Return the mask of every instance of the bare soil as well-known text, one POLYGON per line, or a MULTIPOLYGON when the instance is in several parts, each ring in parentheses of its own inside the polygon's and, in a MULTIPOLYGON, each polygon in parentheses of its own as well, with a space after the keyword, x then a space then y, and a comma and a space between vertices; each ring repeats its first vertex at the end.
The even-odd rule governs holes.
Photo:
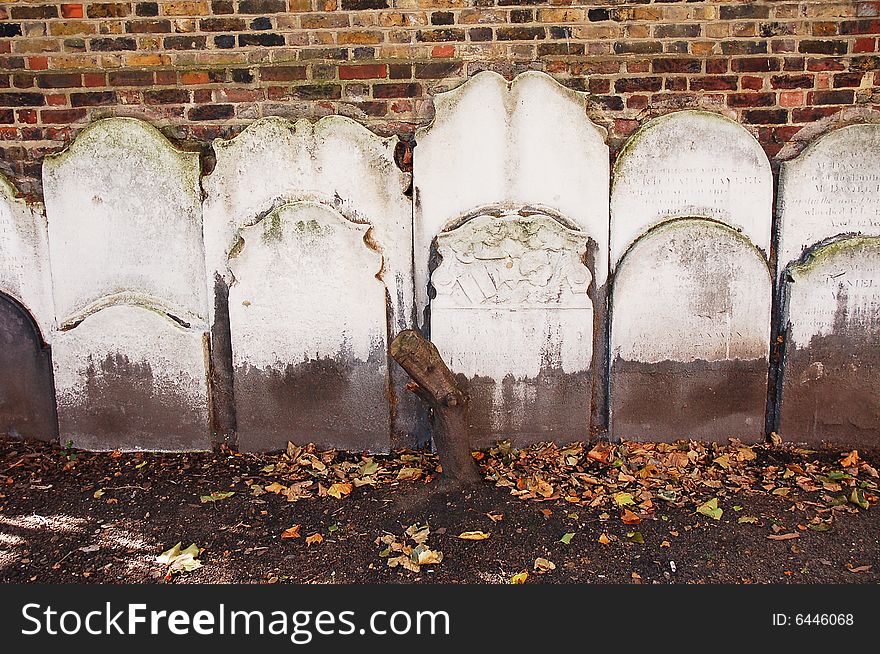
MULTIPOLYGON (((490 480, 466 490, 443 490, 431 473, 437 462, 431 456, 414 454, 401 465, 400 454, 373 459, 391 470, 383 484, 357 486, 339 499, 322 491, 294 502, 275 492, 254 493, 273 480, 265 470, 281 461, 282 455, 243 455, 231 452, 180 454, 74 452, 56 445, 0 439, 0 581, 50 583, 509 583, 513 576, 527 570, 529 583, 877 583, 880 579, 880 509, 872 503, 867 510, 853 506, 825 508, 824 491, 804 491, 794 485, 783 495, 764 488, 767 474, 788 477, 786 469, 838 470, 842 451, 756 447, 757 456, 729 474, 753 474, 759 482, 738 491, 724 480, 722 490, 669 503, 656 499, 633 508, 641 517, 637 525, 623 523, 616 505, 555 495, 521 498, 490 480), (418 572, 388 566, 377 538, 391 534, 401 538, 406 527, 417 523, 430 525, 429 546, 443 553, 442 563, 422 566, 418 572), (179 541, 201 547, 199 569, 172 576, 155 558, 179 541), (724 514, 717 520, 694 510, 698 503, 720 494, 724 514), (425 473, 413 481, 395 481, 401 467, 418 458, 425 473), (472 541, 457 537, 467 530, 491 534, 486 540, 472 541), (542 573, 534 569, 537 558, 549 560, 556 568, 542 573), (201 496, 234 491, 230 497, 202 503, 201 496), (300 524, 299 538, 282 538, 283 531, 300 524), (814 530, 816 516, 831 523, 825 531, 814 530), (306 543, 311 534, 321 534, 323 542, 306 543)), ((618 483, 617 472, 583 458, 575 465, 593 475, 607 474, 608 484, 618 483)), ((863 472, 880 463, 880 454, 860 451, 863 472)), ((337 461, 361 462, 359 455, 335 455, 337 461)), ((710 461, 717 451, 706 458, 715 475, 728 473, 710 461)), ((480 463, 498 459, 489 451, 480 463)), ((876 503, 870 481, 868 500, 876 503)))

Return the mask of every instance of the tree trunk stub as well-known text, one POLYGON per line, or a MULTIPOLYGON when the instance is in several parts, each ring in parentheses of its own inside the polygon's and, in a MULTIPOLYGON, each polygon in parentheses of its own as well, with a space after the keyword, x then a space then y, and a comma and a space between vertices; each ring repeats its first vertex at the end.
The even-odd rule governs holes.
POLYGON ((390 355, 415 382, 408 387, 428 404, 432 411, 433 437, 444 475, 449 481, 464 485, 480 482, 481 477, 471 454, 469 427, 467 412, 468 406, 468 395, 460 389, 452 373, 446 365, 436 347, 415 330, 406 330, 399 333, 390 346, 390 355))

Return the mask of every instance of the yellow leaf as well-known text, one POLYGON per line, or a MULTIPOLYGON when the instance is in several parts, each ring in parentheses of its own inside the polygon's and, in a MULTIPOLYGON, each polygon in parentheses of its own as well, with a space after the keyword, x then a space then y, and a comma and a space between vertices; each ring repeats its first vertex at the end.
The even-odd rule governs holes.
POLYGON ((540 495, 546 498, 553 496, 554 489, 552 485, 545 481, 541 479, 537 479, 536 484, 535 491, 540 495))
POLYGON ((671 543, 667 540, 663 540, 660 545, 661 548, 667 548, 671 547, 671 543))
POLYGON ((467 532, 462 532, 459 536, 460 539, 469 540, 484 540, 489 538, 491 534, 480 531, 465 531, 467 532))
POLYGON ((537 557, 534 563, 534 570, 540 573, 548 572, 556 569, 556 565, 551 561, 547 559, 542 557, 537 557))
POLYGON ((353 486, 349 483, 333 483, 327 491, 327 494, 337 499, 342 499, 343 496, 349 495, 352 491, 353 486))
POLYGON ((275 493, 277 494, 286 492, 287 487, 280 484, 276 482, 264 487, 264 489, 267 492, 275 493))
POLYGON ((518 585, 519 584, 524 584, 529 575, 527 571, 524 571, 512 576, 510 580, 510 584, 518 585))
POLYGON ((598 542, 604 545, 607 545, 611 543, 611 541, 606 534, 606 533, 603 532, 598 539, 598 542))
POLYGON ((841 466, 845 468, 854 466, 858 465, 859 457, 858 450, 854 450, 842 458, 841 462, 841 466))
POLYGON ((400 469, 397 476, 397 481, 413 481, 419 479, 422 473, 422 468, 405 467, 400 469))
POLYGON ((301 525, 297 524, 283 531, 281 536, 283 540, 284 539, 300 538, 301 536, 300 531, 301 525))
POLYGON ((322 543, 324 539, 320 533, 316 533, 306 537, 305 542, 309 545, 316 543, 322 543))

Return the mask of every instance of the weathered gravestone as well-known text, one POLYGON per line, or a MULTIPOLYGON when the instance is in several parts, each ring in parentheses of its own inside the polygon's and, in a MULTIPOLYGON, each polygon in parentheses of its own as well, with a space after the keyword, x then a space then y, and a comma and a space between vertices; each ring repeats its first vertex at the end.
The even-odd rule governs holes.
POLYGON ((621 152, 615 165, 611 201, 612 301, 611 356, 611 430, 614 437, 650 440, 673 440, 687 437, 722 440, 731 437, 755 440, 763 435, 766 405, 772 282, 765 255, 769 250, 773 182, 770 166, 759 144, 744 128, 726 118, 705 112, 687 111, 662 116, 639 130, 621 152))
POLYGON ((218 165, 206 181, 205 232, 208 275, 215 291, 213 318, 215 336, 226 328, 230 342, 228 364, 215 360, 216 367, 231 366, 239 449, 264 450, 284 448, 288 440, 356 450, 388 451, 392 435, 404 443, 414 421, 414 400, 404 390, 404 373, 388 366, 387 335, 412 326, 412 242, 411 205, 404 194, 410 179, 393 163, 396 138, 382 139, 348 118, 328 117, 313 124, 304 119, 294 124, 276 117, 257 121, 233 140, 214 142, 218 165))
POLYGON ((210 448, 207 373, 209 342, 201 222, 198 154, 178 151, 153 127, 134 119, 117 118, 98 121, 87 128, 65 152, 45 158, 43 169, 57 330, 53 337, 53 356, 61 438, 89 449, 126 449, 185 450, 210 448))
POLYGON ((586 438, 603 426, 605 325, 608 233, 608 153, 603 130, 587 119, 584 95, 568 90, 543 73, 525 73, 509 83, 493 72, 479 73, 461 87, 435 97, 436 118, 431 126, 418 132, 414 154, 416 303, 419 319, 453 372, 467 378, 471 401, 469 411, 474 447, 507 437, 521 443, 553 439, 562 441, 586 438))
POLYGON ((0 175, 0 435, 49 440, 57 436, 57 426, 50 354, 46 342, 50 336, 53 319, 45 217, 41 213, 16 198, 14 188, 0 175))
POLYGON ((781 374, 782 387, 778 430, 785 439, 817 443, 825 441, 850 445, 877 446, 880 432, 880 296, 880 125, 854 125, 833 131, 808 147, 799 157, 781 166, 778 208, 780 229, 778 268, 782 292, 782 321, 786 334, 781 374))

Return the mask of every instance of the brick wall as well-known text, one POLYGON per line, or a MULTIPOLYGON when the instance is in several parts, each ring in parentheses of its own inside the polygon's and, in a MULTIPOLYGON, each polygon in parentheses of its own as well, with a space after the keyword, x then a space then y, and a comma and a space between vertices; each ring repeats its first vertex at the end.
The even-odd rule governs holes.
POLYGON ((44 154, 61 149, 88 121, 116 114, 146 118, 183 147, 208 151, 211 138, 232 136, 254 119, 268 115, 313 118, 332 113, 349 115, 383 134, 409 135, 432 117, 430 94, 456 85, 473 73, 489 68, 509 76, 528 69, 543 70, 573 88, 590 93, 593 119, 609 128, 613 150, 648 117, 688 106, 720 110, 752 128, 772 158, 805 125, 826 119, 853 105, 875 110, 880 102, 880 1, 787 0, 709 2, 689 0, 607 0, 585 4, 567 0, 212 0, 64 3, 24 0, 0 3, 0 169, 27 195, 40 197, 39 166, 44 154))

